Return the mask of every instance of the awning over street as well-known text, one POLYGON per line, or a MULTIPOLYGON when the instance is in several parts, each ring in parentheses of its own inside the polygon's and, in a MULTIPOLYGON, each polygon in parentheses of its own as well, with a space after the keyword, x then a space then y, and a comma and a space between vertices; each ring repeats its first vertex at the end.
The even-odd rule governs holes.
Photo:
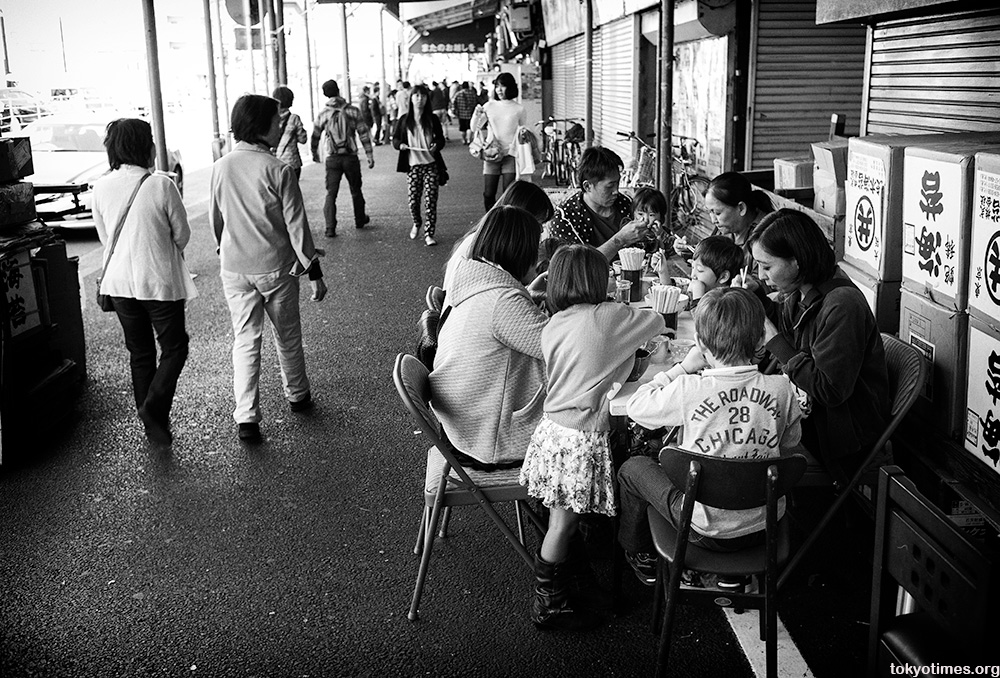
POLYGON ((493 16, 489 16, 458 26, 433 30, 419 36, 415 42, 409 46, 409 51, 414 54, 467 53, 481 52, 488 37, 494 32, 495 20, 493 16))
MULTIPOLYGON (((411 25, 414 30, 422 36, 443 29, 451 29, 469 24, 482 19, 494 20, 499 8, 499 0, 437 0, 428 2, 410 2, 400 5, 400 18, 411 25)), ((483 41, 481 37, 477 42, 481 45, 483 41)))

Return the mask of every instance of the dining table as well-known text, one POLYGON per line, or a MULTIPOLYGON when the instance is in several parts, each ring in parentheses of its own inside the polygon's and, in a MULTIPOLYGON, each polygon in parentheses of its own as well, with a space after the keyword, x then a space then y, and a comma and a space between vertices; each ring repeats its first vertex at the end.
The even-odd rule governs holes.
MULTIPOLYGON (((670 351, 661 349, 651 355, 649 366, 641 376, 635 381, 625 382, 617 393, 611 398, 609 408, 612 430, 624 430, 627 425, 627 419, 626 406, 629 399, 638 389, 641 385, 649 382, 658 373, 667 370, 682 359, 684 355, 676 356, 670 351)), ((684 311, 678 312, 675 340, 681 340, 694 341, 694 319, 690 311, 684 311)), ((652 309, 648 301, 642 300, 629 304, 634 308, 652 309)))

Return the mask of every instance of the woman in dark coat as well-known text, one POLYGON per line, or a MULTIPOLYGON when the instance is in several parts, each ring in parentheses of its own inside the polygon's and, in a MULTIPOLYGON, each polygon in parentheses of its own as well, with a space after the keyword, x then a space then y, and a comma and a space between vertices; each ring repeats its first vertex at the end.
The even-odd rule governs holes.
POLYGON ((429 104, 429 91, 425 85, 417 85, 412 89, 409 112, 398 119, 393 135, 393 147, 399 151, 397 171, 407 173, 409 207, 413 222, 409 239, 415 239, 419 236, 422 225, 424 229, 424 241, 426 246, 437 245, 434 235, 436 225, 438 190, 443 183, 444 165, 440 152, 445 142, 441 122, 432 114, 429 104), (422 223, 420 204, 422 196, 426 221, 422 223))

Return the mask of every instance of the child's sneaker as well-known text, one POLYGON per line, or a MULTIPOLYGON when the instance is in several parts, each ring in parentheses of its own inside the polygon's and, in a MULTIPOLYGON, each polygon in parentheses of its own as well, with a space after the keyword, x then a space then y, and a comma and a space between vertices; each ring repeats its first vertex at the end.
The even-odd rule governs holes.
POLYGON ((633 570, 636 576, 644 585, 651 586, 655 585, 656 579, 656 556, 648 553, 640 552, 630 552, 626 551, 625 556, 627 561, 633 570))

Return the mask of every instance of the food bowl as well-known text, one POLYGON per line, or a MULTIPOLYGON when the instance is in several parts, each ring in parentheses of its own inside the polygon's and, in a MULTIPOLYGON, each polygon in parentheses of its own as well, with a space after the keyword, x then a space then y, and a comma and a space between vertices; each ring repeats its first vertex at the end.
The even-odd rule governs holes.
POLYGON ((650 353, 642 347, 636 351, 634 365, 631 372, 626 380, 628 382, 633 382, 638 380, 645 372, 648 368, 650 361, 650 353))

